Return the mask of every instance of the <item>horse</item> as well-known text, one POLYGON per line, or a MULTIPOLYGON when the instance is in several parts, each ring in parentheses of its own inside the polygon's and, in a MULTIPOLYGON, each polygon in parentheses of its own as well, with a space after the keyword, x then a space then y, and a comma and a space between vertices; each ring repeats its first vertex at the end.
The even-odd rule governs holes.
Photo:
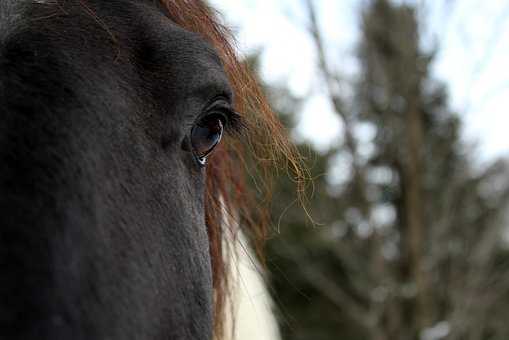
POLYGON ((0 227, 0 339, 10 339, 222 339, 229 292, 228 250, 236 241, 239 228, 243 230, 256 250, 266 234, 267 217, 265 200, 273 170, 279 163, 298 169, 297 156, 249 70, 238 55, 232 35, 212 8, 200 0, 4 0, 0 1, 0 227), (253 181, 246 167, 256 164, 264 181, 253 181))

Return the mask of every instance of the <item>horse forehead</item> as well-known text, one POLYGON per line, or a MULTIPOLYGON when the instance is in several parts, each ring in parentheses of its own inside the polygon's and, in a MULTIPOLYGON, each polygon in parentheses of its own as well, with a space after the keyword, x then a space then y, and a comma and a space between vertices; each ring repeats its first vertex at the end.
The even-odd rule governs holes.
POLYGON ((159 44, 161 48, 160 52, 169 60, 173 60, 177 66, 181 66, 192 65, 198 68, 203 68, 222 69, 223 67, 221 60, 218 55, 216 50, 198 34, 191 32, 185 30, 173 23, 170 23, 167 29, 159 34, 159 44))
MULTIPOLYGON (((104 39, 104 43, 112 48, 117 53, 118 48, 123 49, 129 54, 134 54, 138 56, 152 56, 147 60, 142 60, 159 67, 163 74, 171 69, 171 73, 188 79, 193 78, 198 79, 206 75, 210 78, 223 78, 224 69, 222 61, 214 47, 200 35, 182 28, 165 15, 160 7, 156 6, 153 1, 97 0, 92 0, 89 7, 79 4, 81 21, 76 21, 74 24, 88 27, 75 28, 74 34, 88 35, 92 40, 97 38, 97 29, 108 35, 112 40, 104 39), (89 27, 92 20, 95 27, 89 27), (144 50, 149 53, 138 53, 144 50), (110 43, 115 40, 115 44, 110 43)), ((45 9, 52 8, 58 12, 62 11, 61 7, 56 0, 27 0, 34 5, 44 5, 45 9)), ((70 38, 74 41, 87 38, 82 36, 70 38)), ((98 51, 90 50, 84 53, 95 53, 98 51)), ((49 16, 48 22, 52 21, 53 17, 49 16)), ((76 1, 70 1, 71 6, 76 1)))
MULTIPOLYGON (((68 12, 66 6, 76 7, 80 8, 79 16, 91 19, 103 30, 110 34, 112 39, 116 40, 118 20, 113 24, 107 17, 121 17, 125 24, 133 30, 143 29, 143 33, 137 35, 134 40, 139 39, 143 36, 152 40, 159 39, 159 43, 171 46, 172 52, 181 54, 184 59, 194 59, 199 54, 222 67, 221 59, 214 47, 199 34, 186 30, 175 23, 165 14, 160 6, 155 5, 155 1, 136 1, 114 0, 105 1, 99 0, 93 0, 87 5, 78 0, 61 3, 57 0, 0 0, 0 34, 14 31, 21 26, 28 26, 41 20, 51 25, 52 18, 76 12, 72 11, 68 12), (26 17, 25 9, 29 7, 33 10, 29 12, 35 17, 26 17)), ((81 27, 80 34, 94 34, 96 27, 81 27)), ((80 26, 79 20, 73 23, 80 26)), ((85 23, 89 25, 90 21, 85 23)))
POLYGON ((185 82, 191 87, 201 83, 228 83, 225 77, 223 64, 215 48, 200 35, 182 28, 165 15, 161 7, 154 5, 154 1, 92 0, 86 7, 77 0, 59 3, 55 0, 0 0, 0 40, 18 29, 33 31, 39 31, 39 27, 45 28, 52 27, 50 35, 55 36, 55 40, 63 41, 59 48, 82 52, 80 59, 87 58, 91 55, 114 54, 116 58, 121 50, 123 55, 136 56, 134 59, 130 58, 130 62, 140 62, 145 65, 149 64, 152 69, 177 81, 185 82), (83 43, 90 40, 103 40, 100 45, 83 43), (30 12, 22 11, 29 6, 30 12), (62 29, 62 22, 66 23, 62 29))
MULTIPOLYGON (((143 51, 150 50, 148 62, 155 61, 154 65, 168 81, 178 82, 179 91, 195 91, 206 88, 210 90, 213 88, 231 96, 232 91, 225 71, 223 61, 219 55, 221 51, 217 51, 214 46, 197 33, 184 29, 170 19, 154 6, 150 6, 145 3, 138 2, 131 5, 135 10, 132 15, 139 18, 144 32, 138 41, 139 45, 130 47, 135 50, 142 51, 141 55, 146 56, 143 51)), ((142 57, 142 62, 146 64, 147 60, 142 57)), ((138 32, 132 32, 135 36, 138 32)))
POLYGON ((199 34, 186 30, 178 25, 161 12, 161 10, 144 3, 137 2, 131 4, 134 9, 133 15, 143 23, 143 29, 145 32, 145 38, 152 41, 152 45, 157 49, 159 54, 167 61, 173 61, 180 66, 185 66, 189 64, 193 64, 198 67, 221 69, 223 68, 222 62, 215 48, 199 34))

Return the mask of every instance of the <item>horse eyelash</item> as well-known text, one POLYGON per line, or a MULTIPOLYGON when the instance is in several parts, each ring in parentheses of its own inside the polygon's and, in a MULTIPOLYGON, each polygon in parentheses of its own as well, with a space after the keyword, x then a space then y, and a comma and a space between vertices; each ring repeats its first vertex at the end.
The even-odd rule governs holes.
POLYGON ((226 115, 227 121, 225 125, 225 130, 229 135, 238 136, 239 136, 245 133, 247 129, 247 125, 245 123, 244 119, 241 114, 235 111, 231 110, 226 110, 226 115))
POLYGON ((230 96, 226 94, 222 94, 213 98, 209 102, 204 111, 209 114, 213 114, 214 112, 219 113, 225 118, 224 127, 227 134, 234 137, 238 137, 243 135, 248 129, 244 116, 232 108, 230 96))

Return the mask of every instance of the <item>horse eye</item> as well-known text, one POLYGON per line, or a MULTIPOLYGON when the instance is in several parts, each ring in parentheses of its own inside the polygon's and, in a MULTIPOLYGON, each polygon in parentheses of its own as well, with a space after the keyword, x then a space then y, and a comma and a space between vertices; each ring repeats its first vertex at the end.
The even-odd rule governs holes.
POLYGON ((205 165, 208 157, 221 140, 224 128, 224 117, 219 114, 212 114, 206 116, 203 118, 193 126, 190 137, 191 141, 192 150, 197 160, 201 165, 205 165))

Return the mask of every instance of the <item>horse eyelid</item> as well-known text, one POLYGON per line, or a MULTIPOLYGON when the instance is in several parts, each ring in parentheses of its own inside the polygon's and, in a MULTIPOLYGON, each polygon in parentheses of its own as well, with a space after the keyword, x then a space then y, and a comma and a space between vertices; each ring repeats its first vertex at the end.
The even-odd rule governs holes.
POLYGON ((227 123, 226 121, 225 128, 226 132, 231 135, 241 135, 247 130, 247 126, 242 115, 237 112, 232 110, 228 110, 226 113, 227 123))
POLYGON ((213 113, 218 113, 225 118, 224 126, 225 130, 229 135, 238 136, 243 134, 247 129, 247 125, 245 124, 243 116, 239 113, 232 109, 230 105, 226 101, 220 100, 216 100, 213 105, 212 105, 206 110, 206 114, 201 117, 215 114, 213 113))
POLYGON ((202 111, 203 113, 198 117, 198 121, 207 116, 216 113, 218 113, 225 118, 224 125, 225 132, 229 135, 234 137, 238 137, 242 135, 246 132, 247 128, 243 115, 234 110, 231 101, 231 95, 224 93, 211 98, 208 102, 204 107, 202 111))

